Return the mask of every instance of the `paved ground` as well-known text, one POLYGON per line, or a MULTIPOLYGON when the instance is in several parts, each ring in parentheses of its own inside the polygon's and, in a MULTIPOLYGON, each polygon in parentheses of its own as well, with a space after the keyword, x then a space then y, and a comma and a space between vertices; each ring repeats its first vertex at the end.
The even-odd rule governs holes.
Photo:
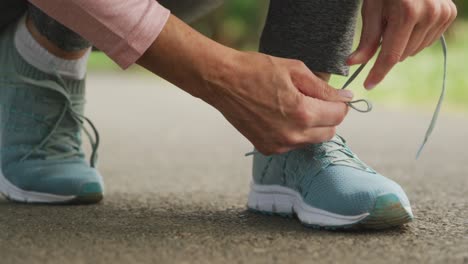
POLYGON ((384 263, 468 263, 468 156, 467 151, 468 119, 466 115, 443 115, 435 133, 422 158, 416 163, 414 156, 430 117, 430 113, 411 114, 380 109, 370 114, 351 114, 341 130, 354 150, 366 161, 380 171, 402 184, 412 201, 416 220, 407 227, 383 232, 338 232, 318 231, 304 228, 295 220, 257 215, 244 210, 249 182, 251 159, 242 156, 252 148, 215 110, 167 85, 162 85, 154 78, 138 76, 91 75, 88 113, 99 127, 103 138, 100 166, 107 183, 107 195, 104 203, 94 206, 33 206, 13 204, 0 198, 0 263, 309 263, 346 263, 355 262, 384 263))

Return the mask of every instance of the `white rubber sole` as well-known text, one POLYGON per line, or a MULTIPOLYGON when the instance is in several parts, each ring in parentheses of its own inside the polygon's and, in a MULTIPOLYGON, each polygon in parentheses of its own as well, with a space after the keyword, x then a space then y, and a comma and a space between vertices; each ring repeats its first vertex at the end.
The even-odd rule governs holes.
POLYGON ((352 216, 335 214, 324 210, 313 207, 305 203, 299 193, 291 189, 277 185, 262 185, 252 184, 250 193, 248 199, 248 208, 259 212, 271 214, 277 214, 285 216, 291 216, 296 214, 300 221, 304 224, 311 227, 338 228, 342 227, 345 228, 354 226, 360 224, 366 227, 371 228, 379 229, 398 226, 411 221, 413 216, 410 208, 401 206, 401 204, 394 194, 382 195, 382 199, 378 199, 376 206, 372 211, 357 215, 352 216))
POLYGON ((23 190, 12 184, 9 180, 4 177, 3 173, 0 172, 0 193, 8 199, 19 202, 28 203, 66 203, 72 201, 78 197, 75 196, 63 196, 51 194, 28 191, 23 190))

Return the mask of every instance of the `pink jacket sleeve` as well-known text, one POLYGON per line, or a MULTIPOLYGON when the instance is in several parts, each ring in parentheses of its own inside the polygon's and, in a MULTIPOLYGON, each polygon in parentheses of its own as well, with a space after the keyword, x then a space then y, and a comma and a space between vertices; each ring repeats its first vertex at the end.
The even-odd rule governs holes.
POLYGON ((98 48, 104 52, 119 65, 125 69, 135 62, 148 48, 154 41, 162 30, 170 14, 169 11, 154 0, 28 0, 33 4, 55 19, 93 43, 98 48))

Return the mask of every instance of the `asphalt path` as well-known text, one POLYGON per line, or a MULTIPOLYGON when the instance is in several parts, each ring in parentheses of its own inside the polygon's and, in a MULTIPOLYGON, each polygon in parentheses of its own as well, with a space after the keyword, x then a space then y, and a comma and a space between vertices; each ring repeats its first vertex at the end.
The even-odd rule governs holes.
POLYGON ((253 214, 245 208, 251 173, 251 157, 243 157, 252 147, 216 110, 154 77, 142 74, 90 74, 87 112, 101 131, 102 142, 99 166, 107 185, 105 201, 100 204, 89 206, 54 206, 13 204, 0 197, 0 263, 243 263, 468 263, 468 113, 444 113, 422 157, 416 162, 415 155, 431 116, 430 110, 418 109, 390 109, 377 105, 374 112, 367 114, 351 113, 339 131, 358 155, 375 169, 400 183, 406 191, 412 203, 415 221, 405 227, 381 232, 367 231, 330 232, 304 228, 297 220, 253 214))

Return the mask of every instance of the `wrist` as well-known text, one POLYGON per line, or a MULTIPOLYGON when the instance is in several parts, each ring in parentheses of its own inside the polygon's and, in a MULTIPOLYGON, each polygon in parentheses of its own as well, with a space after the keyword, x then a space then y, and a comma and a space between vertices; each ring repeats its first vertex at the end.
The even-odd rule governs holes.
POLYGON ((244 53, 216 43, 205 57, 197 61, 200 63, 196 66, 200 80, 201 87, 194 96, 198 97, 213 106, 218 102, 222 101, 219 98, 232 93, 236 86, 236 84, 240 78, 240 71, 242 67, 241 59, 244 53))

